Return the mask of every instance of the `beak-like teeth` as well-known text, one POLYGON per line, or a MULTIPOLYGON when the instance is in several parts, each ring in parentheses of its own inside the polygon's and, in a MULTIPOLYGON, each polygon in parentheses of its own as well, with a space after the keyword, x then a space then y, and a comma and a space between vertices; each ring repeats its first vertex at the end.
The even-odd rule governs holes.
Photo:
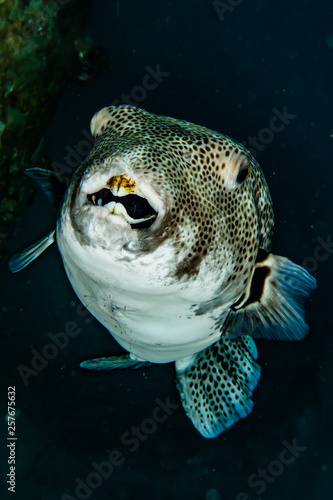
POLYGON ((129 175, 125 174, 124 175, 114 176, 107 181, 106 185, 97 191, 87 195, 87 202, 97 206, 106 208, 109 214, 120 215, 133 227, 134 225, 138 229, 142 229, 149 228, 158 214, 156 210, 152 207, 135 182, 129 175))
POLYGON ((101 198, 97 199, 97 196, 94 194, 92 197, 92 199, 93 203, 99 205, 97 206, 102 206, 102 200, 101 198))
POLYGON ((120 203, 117 203, 113 201, 103 206, 106 208, 108 208, 111 214, 120 215, 122 215, 128 223, 133 224, 138 224, 157 217, 156 216, 156 215, 149 216, 145 218, 135 219, 129 216, 127 212, 125 207, 120 203))
POLYGON ((127 196, 129 194, 134 194, 143 198, 144 197, 134 180, 126 174, 122 175, 116 176, 111 177, 107 183, 107 187, 111 190, 112 194, 119 197, 127 196))

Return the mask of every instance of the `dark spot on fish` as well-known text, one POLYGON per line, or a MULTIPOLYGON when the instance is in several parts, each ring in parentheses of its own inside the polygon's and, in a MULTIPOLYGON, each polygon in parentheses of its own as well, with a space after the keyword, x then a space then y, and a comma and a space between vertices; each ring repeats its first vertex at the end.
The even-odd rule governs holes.
POLYGON ((231 308, 234 310, 236 309, 238 305, 240 305, 243 300, 244 300, 245 294, 244 292, 241 297, 233 304, 231 308))
POLYGON ((264 292, 265 284, 266 280, 271 273, 271 268, 267 266, 262 267, 257 267, 254 272, 252 279, 250 292, 249 296, 247 300, 240 309, 244 308, 251 304, 256 302, 260 302, 264 292))
POLYGON ((263 249, 261 248, 259 248, 256 260, 256 263, 260 263, 265 261, 269 255, 269 253, 263 249))
POLYGON ((184 277, 185 276, 191 277, 198 274, 200 264, 203 258, 203 254, 199 253, 198 255, 194 257, 190 254, 177 266, 175 273, 175 278, 180 279, 184 277))

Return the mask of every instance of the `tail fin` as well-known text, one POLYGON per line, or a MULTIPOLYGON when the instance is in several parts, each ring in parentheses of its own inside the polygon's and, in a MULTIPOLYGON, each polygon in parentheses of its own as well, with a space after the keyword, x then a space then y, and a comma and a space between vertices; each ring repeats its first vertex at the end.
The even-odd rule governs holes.
POLYGON ((233 340, 221 339, 210 347, 192 356, 176 361, 177 386, 181 396, 182 403, 187 415, 192 421, 197 430, 206 438, 216 437, 240 419, 245 417, 251 412, 253 405, 251 398, 252 392, 256 386, 260 377, 260 367, 255 361, 257 354, 256 346, 252 338, 246 336, 233 340))

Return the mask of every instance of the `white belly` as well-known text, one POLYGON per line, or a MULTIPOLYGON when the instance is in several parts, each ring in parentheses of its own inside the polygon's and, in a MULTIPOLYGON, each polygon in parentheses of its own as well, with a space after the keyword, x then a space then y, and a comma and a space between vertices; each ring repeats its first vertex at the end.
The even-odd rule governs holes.
POLYGON ((123 348, 141 358, 156 363, 166 363, 180 359, 200 351, 218 340, 221 332, 215 327, 217 312, 196 316, 193 304, 209 299, 210 295, 194 286, 189 289, 174 285, 169 286, 154 280, 149 283, 133 272, 137 262, 120 264, 115 267, 111 257, 109 262, 108 257, 99 248, 83 247, 66 231, 66 239, 58 228, 57 240, 67 275, 76 294, 89 311, 104 325, 123 348))
POLYGON ((196 316, 191 304, 175 293, 161 294, 134 294, 126 290, 121 289, 111 282, 109 286, 94 280, 75 264, 66 261, 65 268, 74 290, 81 301, 94 316, 104 325, 123 348, 141 358, 156 363, 164 363, 177 360, 202 350, 218 340, 220 334, 214 327, 215 319, 207 315, 196 316))

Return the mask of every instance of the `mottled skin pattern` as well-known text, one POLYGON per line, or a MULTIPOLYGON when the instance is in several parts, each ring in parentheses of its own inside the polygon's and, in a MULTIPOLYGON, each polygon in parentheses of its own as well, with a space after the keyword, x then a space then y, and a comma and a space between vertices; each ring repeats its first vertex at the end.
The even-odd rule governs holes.
POLYGON ((184 371, 178 373, 177 385, 181 396, 183 405, 188 416, 192 419, 196 426, 205 437, 217 436, 221 431, 229 427, 240 418, 244 418, 252 410, 253 404, 250 398, 255 387, 260 377, 260 366, 253 360, 257 358, 257 351, 253 341, 250 337, 244 336, 235 340, 221 340, 195 356, 193 364, 184 371))
MULTIPOLYGON (((236 296, 242 292, 249 278, 259 248, 270 250, 274 222, 271 199, 265 179, 259 165, 244 147, 224 135, 194 124, 172 118, 155 115, 129 105, 103 109, 93 120, 92 125, 96 141, 93 151, 75 174, 68 200, 73 206, 78 186, 83 174, 88 175, 98 169, 103 162, 118 156, 135 166, 135 170, 149 176, 150 181, 167 204, 167 212, 161 228, 153 233, 150 229, 141 231, 141 249, 151 251, 167 238, 174 245, 176 266, 171 270, 175 280, 187 279, 197 273, 201 262, 205 260, 208 266, 222 267, 230 271, 227 282, 219 284, 225 290, 231 283, 234 293, 237 279, 236 296), (251 164, 251 173, 248 179, 240 185, 235 181, 240 165, 251 164)), ((72 211, 72 223, 80 232, 75 216, 72 211)))
POLYGON ((135 363, 145 361, 160 363, 175 361, 177 384, 186 413, 203 436, 213 438, 252 410, 251 394, 259 379, 260 369, 256 363, 257 351, 252 336, 290 340, 302 339, 309 329, 304 320, 303 300, 315 286, 315 281, 306 271, 285 258, 269 254, 274 223, 271 198, 262 172, 256 161, 244 147, 224 135, 184 121, 152 114, 132 106, 125 105, 101 109, 92 120, 91 129, 96 141, 91 153, 74 175, 63 205, 57 228, 57 241, 68 276, 76 293, 89 310, 131 355, 86 361, 83 367, 97 369, 110 369, 135 363), (135 212, 150 218, 152 209, 154 220, 150 226, 139 227, 122 212, 115 214, 110 210, 112 206, 125 207, 127 195, 110 194, 110 186, 121 183, 124 176, 139 190, 141 201, 134 197, 135 212))

